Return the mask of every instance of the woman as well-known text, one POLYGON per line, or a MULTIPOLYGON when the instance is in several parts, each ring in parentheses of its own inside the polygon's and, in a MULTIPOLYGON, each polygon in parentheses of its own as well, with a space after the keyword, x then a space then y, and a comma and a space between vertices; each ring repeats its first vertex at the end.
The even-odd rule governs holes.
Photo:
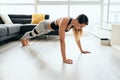
POLYGON ((82 53, 91 53, 88 51, 84 51, 82 48, 80 40, 80 36, 82 35, 82 28, 84 28, 87 24, 88 26, 88 17, 86 15, 82 14, 80 15, 78 15, 78 17, 74 19, 70 18, 65 18, 67 17, 60 18, 52 22, 49 22, 45 20, 39 23, 32 31, 28 32, 25 33, 21 39, 21 42, 23 46, 27 46, 30 38, 32 38, 36 36, 48 33, 51 31, 55 30, 59 31, 59 35, 61 48, 62 58, 64 63, 72 64, 72 60, 71 59, 67 59, 66 57, 65 46, 65 32, 70 31, 68 30, 73 29, 74 37, 75 35, 75 40, 79 48, 82 53))

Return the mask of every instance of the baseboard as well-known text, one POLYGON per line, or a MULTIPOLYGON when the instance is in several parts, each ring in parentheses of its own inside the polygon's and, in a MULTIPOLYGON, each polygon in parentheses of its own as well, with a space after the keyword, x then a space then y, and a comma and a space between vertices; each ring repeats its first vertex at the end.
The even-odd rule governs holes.
POLYGON ((116 50, 120 50, 120 45, 111 45, 112 47, 118 49, 116 50))

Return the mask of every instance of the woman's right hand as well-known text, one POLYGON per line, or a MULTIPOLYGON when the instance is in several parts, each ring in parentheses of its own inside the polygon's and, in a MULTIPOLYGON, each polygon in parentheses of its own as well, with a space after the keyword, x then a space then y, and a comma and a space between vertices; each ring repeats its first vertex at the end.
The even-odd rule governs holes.
POLYGON ((69 59, 65 59, 64 61, 63 59, 63 62, 69 64, 73 64, 73 60, 69 59))

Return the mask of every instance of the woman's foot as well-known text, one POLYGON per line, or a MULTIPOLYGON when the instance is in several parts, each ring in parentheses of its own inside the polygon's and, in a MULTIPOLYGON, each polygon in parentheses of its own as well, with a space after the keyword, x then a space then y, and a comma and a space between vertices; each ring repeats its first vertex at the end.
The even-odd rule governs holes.
POLYGON ((20 39, 20 40, 22 44, 22 46, 28 46, 29 44, 29 40, 20 39))
POLYGON ((66 59, 64 60, 63 61, 63 62, 69 64, 73 64, 73 61, 70 59, 66 59))

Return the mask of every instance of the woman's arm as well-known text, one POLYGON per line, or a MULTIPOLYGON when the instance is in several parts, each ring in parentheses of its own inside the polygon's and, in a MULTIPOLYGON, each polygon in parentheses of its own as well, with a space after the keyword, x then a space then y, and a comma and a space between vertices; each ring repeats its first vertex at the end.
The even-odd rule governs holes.
POLYGON ((63 60, 66 60, 66 54, 65 51, 66 53, 65 48, 66 48, 65 43, 65 39, 64 41, 65 37, 65 33, 62 29, 60 30, 59 31, 59 35, 60 41, 61 51, 63 60))
POLYGON ((76 41, 76 42, 81 52, 83 52, 83 51, 80 40, 76 41))
POLYGON ((64 24, 65 20, 64 22, 62 21, 59 26, 59 32, 60 44, 62 57, 64 63, 72 64, 72 60, 71 59, 67 59, 66 56, 66 51, 65 38, 65 26, 64 28, 65 24, 64 26, 65 22, 64 24))
POLYGON ((84 51, 82 48, 80 39, 77 41, 76 42, 79 48, 82 53, 91 53, 88 51, 84 51))

